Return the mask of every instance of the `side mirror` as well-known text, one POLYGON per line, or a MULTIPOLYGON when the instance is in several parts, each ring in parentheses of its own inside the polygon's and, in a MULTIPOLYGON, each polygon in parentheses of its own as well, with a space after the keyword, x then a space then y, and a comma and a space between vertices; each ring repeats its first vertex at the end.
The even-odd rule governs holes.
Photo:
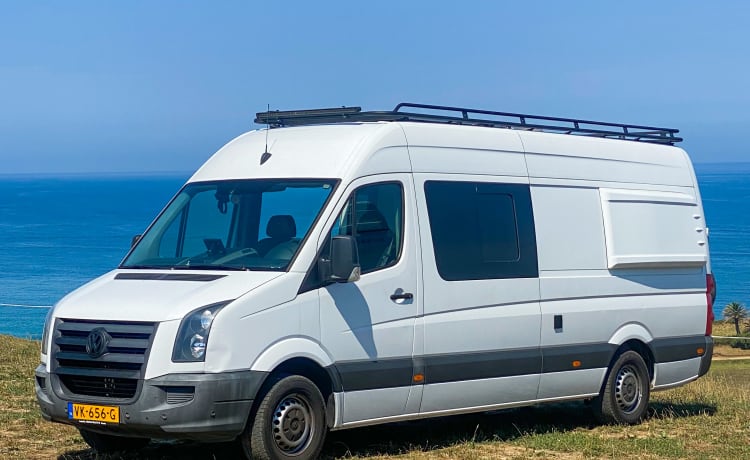
POLYGON ((131 240, 131 249, 136 245, 141 238, 142 235, 140 234, 133 236, 131 240))
POLYGON ((329 280, 341 283, 359 281, 361 272, 356 241, 352 236, 344 235, 332 237, 331 246, 329 280))

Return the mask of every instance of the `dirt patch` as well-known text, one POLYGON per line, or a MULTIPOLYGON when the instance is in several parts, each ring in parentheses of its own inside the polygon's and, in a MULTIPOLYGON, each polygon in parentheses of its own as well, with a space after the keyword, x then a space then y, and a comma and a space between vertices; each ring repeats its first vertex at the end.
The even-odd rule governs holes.
POLYGON ((750 350, 744 350, 739 348, 735 348, 728 345, 722 344, 718 344, 714 346, 712 359, 716 360, 729 359, 750 359, 750 350))

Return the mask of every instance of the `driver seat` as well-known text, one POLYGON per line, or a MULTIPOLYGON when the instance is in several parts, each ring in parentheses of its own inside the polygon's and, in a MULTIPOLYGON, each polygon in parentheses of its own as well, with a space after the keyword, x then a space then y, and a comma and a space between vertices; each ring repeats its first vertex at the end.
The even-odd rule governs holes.
POLYGON ((274 247, 278 245, 289 241, 296 237, 296 224, 292 215, 274 215, 269 219, 266 230, 268 237, 259 241, 256 249, 259 255, 263 257, 274 247))

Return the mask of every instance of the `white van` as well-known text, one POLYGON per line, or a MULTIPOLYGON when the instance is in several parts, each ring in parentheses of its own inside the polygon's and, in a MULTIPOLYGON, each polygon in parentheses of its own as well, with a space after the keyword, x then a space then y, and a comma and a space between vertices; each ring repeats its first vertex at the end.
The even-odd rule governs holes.
POLYGON ((44 419, 76 426, 87 443, 100 452, 138 447, 152 438, 184 438, 206 441, 238 440, 245 457, 274 459, 318 457, 327 430, 573 399, 592 399, 593 413, 606 423, 637 423, 646 412, 650 392, 686 384, 709 371, 714 283, 709 264, 708 233, 694 171, 684 150, 674 146, 677 130, 426 105, 401 104, 392 111, 368 112, 355 108, 259 113, 256 122, 268 127, 236 137, 209 159, 189 180, 135 244, 119 267, 65 296, 50 313, 45 328, 40 365, 36 370, 36 393, 44 419))

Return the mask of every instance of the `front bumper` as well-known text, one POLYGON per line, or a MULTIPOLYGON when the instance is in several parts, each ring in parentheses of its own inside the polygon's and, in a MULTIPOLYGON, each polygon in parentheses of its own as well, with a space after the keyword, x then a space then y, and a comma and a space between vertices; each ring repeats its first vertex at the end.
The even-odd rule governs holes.
POLYGON ((72 425, 101 433, 133 437, 153 438, 186 439, 208 442, 233 440, 243 430, 255 398, 266 376, 267 372, 247 371, 212 374, 171 374, 143 381, 140 392, 134 400, 123 403, 105 399, 96 399, 66 395, 54 375, 47 374, 45 366, 41 365, 35 371, 36 396, 44 419, 72 425), (120 407, 120 423, 103 425, 80 422, 69 419, 67 409, 69 401, 120 407))

